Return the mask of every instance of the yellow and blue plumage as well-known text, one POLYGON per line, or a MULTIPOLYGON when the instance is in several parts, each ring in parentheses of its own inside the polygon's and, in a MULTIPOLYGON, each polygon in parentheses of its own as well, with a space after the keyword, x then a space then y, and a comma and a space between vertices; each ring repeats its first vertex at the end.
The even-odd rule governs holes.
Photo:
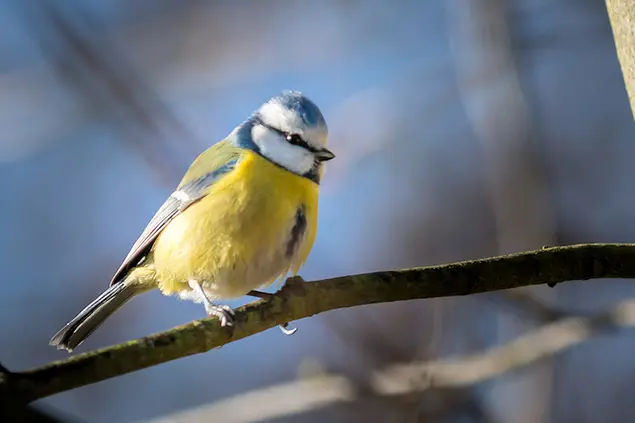
POLYGON ((96 329, 104 320, 136 294, 158 287, 164 295, 174 295, 204 303, 208 313, 219 317, 222 325, 231 325, 233 312, 228 306, 218 305, 216 301, 248 295, 263 295, 256 290, 290 274, 295 275, 306 260, 316 237, 319 183, 323 162, 335 157, 326 147, 327 127, 324 118, 316 105, 300 93, 287 91, 266 102, 224 140, 212 146, 196 158, 175 190, 155 214, 113 277, 109 288, 59 331, 51 340, 52 345, 71 351, 96 329))

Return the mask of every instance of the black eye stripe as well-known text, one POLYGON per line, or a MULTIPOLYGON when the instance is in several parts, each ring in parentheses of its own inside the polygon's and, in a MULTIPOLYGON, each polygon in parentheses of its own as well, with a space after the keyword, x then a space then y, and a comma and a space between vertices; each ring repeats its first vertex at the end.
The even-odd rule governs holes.
POLYGON ((290 144, 298 146, 303 148, 313 153, 317 153, 319 150, 313 147, 304 140, 300 135, 292 133, 285 132, 264 123, 259 117, 254 120, 259 124, 283 136, 290 144))
POLYGON ((297 134, 286 134, 286 138, 287 140, 290 144, 302 147, 314 153, 316 153, 318 150, 314 148, 305 141, 302 137, 297 134))

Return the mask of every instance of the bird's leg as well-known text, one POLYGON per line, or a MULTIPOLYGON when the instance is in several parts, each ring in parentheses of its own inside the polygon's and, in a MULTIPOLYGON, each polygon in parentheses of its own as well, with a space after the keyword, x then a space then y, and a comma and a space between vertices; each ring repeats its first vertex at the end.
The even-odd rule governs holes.
POLYGON ((188 282, 190 287, 198 294, 204 303, 205 309, 208 315, 215 316, 219 318, 221 326, 232 326, 234 321, 233 316, 234 316, 234 312, 230 306, 226 305, 216 305, 209 299, 198 281, 194 280, 189 280, 188 282))
MULTIPOLYGON (((269 293, 255 290, 251 290, 245 295, 267 300, 271 300, 276 295, 269 293)), ((278 326, 282 332, 286 335, 293 335, 297 330, 297 328, 293 328, 289 329, 288 327, 289 323, 288 322, 278 326)))

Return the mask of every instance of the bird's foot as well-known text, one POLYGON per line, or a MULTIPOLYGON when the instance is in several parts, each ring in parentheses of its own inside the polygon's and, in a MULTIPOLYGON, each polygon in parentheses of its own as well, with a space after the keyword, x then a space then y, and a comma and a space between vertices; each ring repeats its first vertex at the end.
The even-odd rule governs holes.
POLYGON ((205 306, 205 309, 208 315, 217 317, 220 321, 221 327, 232 326, 234 322, 234 318, 235 313, 231 307, 227 305, 215 305, 207 295, 201 285, 197 280, 189 280, 188 282, 190 287, 198 294, 205 306))
MULTIPOLYGON (((270 300, 275 297, 275 294, 268 293, 255 290, 252 290, 246 294, 246 295, 266 300, 270 300)), ((289 328, 289 323, 287 322, 278 326, 283 333, 288 336, 293 335, 297 330, 297 328, 289 328)))
POLYGON ((229 326, 233 326, 235 313, 231 307, 227 305, 217 305, 210 303, 205 303, 205 309, 208 315, 217 317, 220 321, 221 327, 229 326))

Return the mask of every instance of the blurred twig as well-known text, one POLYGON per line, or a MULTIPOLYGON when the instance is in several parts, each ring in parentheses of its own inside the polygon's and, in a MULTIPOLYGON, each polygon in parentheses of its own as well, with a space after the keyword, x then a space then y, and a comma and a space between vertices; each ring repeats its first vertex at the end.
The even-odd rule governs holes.
MULTIPOLYGON (((454 359, 396 365, 374 372, 371 377, 372 394, 384 396, 399 396, 409 394, 460 389, 492 379, 508 372, 517 370, 566 350, 599 335, 621 328, 635 326, 635 299, 629 299, 618 303, 608 310, 589 317, 566 317, 525 334, 502 346, 492 348, 483 352, 454 359)), ((213 404, 152 420, 152 423, 175 422, 186 422, 193 423, 211 418, 228 423, 247 423, 267 420, 309 411, 336 403, 345 403, 360 399, 353 383, 340 375, 322 375, 309 379, 271 386, 225 399, 213 404)))
MULTIPOLYGON (((483 153, 485 177, 496 230, 497 253, 502 254, 555 244, 555 217, 548 184, 532 138, 535 137, 532 118, 523 89, 522 79, 516 64, 517 57, 512 44, 514 36, 508 21, 508 8, 511 2, 504 0, 453 0, 447 8, 453 28, 449 34, 457 63, 456 70, 458 86, 468 119, 472 126, 483 153)), ((552 363, 542 362, 540 366, 514 380, 503 381, 493 388, 493 397, 499 392, 515 391, 525 399, 506 418, 510 423, 531 422, 538 420, 549 421, 546 411, 551 409, 552 363)), ((531 329, 526 327, 531 321, 497 319, 491 324, 497 324, 499 336, 506 337, 531 329)), ((554 295, 553 291, 545 290, 543 296, 554 295)))
POLYGON ((174 163, 174 155, 181 152, 167 142, 170 137, 178 140, 180 150, 190 146, 195 137, 175 118, 171 111, 126 61, 124 56, 106 42, 97 43, 73 22, 90 21, 91 16, 84 14, 81 19, 70 19, 63 11, 61 6, 40 1, 39 8, 35 28, 39 29, 41 35, 37 40, 60 79, 91 107, 101 112, 107 111, 111 113, 123 107, 136 126, 125 131, 127 142, 141 152, 142 156, 167 184, 171 185, 179 173, 180 166, 174 163))
POLYGON ((535 296, 530 292, 525 290, 511 290, 499 293, 499 295, 492 295, 484 296, 483 300, 490 302, 495 302, 497 306, 500 305, 504 308, 506 308, 515 313, 527 316, 539 323, 547 323, 563 317, 574 315, 580 315, 585 314, 580 312, 571 310, 565 310, 545 304, 546 302, 535 296))
POLYGON ((606 0, 606 4, 610 20, 617 51, 626 87, 629 97, 632 111, 635 117, 635 32, 633 29, 633 23, 635 20, 635 4, 630 0, 606 0))
POLYGON ((549 191, 531 138, 533 130, 532 123, 515 60, 507 17, 507 3, 502 0, 489 0, 478 2, 467 0, 454 0, 447 9, 453 28, 451 42, 457 63, 457 81, 467 116, 473 127, 476 137, 484 152, 486 178, 497 230, 498 252, 504 254, 554 244, 554 220, 549 199, 549 191))
POLYGON ((12 397, 22 401, 30 401, 190 355, 201 353, 260 332, 286 322, 303 318, 334 309, 377 303, 473 294, 532 285, 601 278, 635 278, 635 244, 583 244, 579 245, 549 248, 517 254, 437 266, 346 276, 309 283, 301 283, 293 279, 269 301, 259 301, 237 309, 235 328, 220 328, 217 318, 207 318, 137 340, 82 354, 29 371, 12 373, 11 378, 0 380, 0 398, 12 397))

